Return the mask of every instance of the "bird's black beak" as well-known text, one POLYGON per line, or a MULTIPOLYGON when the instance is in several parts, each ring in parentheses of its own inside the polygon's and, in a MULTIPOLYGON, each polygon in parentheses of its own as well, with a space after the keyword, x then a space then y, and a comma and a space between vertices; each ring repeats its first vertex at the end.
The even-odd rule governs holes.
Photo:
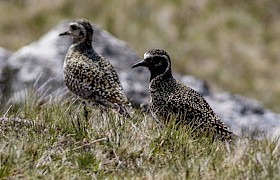
POLYGON ((70 33, 71 32, 68 31, 64 32, 60 34, 59 35, 59 36, 70 35, 70 33))
POLYGON ((145 59, 144 59, 140 61, 139 62, 134 64, 131 68, 140 67, 138 66, 143 66, 147 67, 147 61, 146 63, 145 59))

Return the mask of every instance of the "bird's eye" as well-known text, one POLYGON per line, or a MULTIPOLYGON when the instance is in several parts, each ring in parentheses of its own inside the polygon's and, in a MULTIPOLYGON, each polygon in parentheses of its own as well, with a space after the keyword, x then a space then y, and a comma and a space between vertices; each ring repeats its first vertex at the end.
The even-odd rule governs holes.
POLYGON ((77 30, 77 26, 75 25, 70 25, 70 29, 73 30, 77 30))

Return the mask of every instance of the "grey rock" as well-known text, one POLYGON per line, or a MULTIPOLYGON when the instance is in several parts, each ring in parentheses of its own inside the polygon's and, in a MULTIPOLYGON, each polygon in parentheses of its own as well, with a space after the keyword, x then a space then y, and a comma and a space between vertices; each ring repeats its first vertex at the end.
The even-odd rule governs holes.
POLYGON ((7 60, 12 54, 12 52, 0 47, 0 99, 1 101, 5 99, 9 94, 9 89, 7 85, 10 80, 11 75, 10 74, 11 72, 8 65, 7 64, 7 60))
POLYGON ((8 58, 12 55, 12 52, 1 47, 0 48, 0 67, 2 67, 6 65, 6 62, 8 58))
POLYGON ((206 96, 206 99, 213 109, 222 119, 235 133, 239 134, 243 134, 244 129, 247 136, 257 132, 262 133, 259 135, 265 136, 276 137, 280 135, 280 114, 274 113, 264 108, 260 103, 255 100, 249 99, 238 95, 234 95, 227 93, 215 93, 210 96, 206 96))
MULTIPOLYGON (((58 34, 68 29, 68 25, 71 21, 64 21, 58 25, 37 41, 29 45, 22 48, 11 56, 6 63, 12 74, 5 86, 10 87, 9 92, 13 92, 9 99, 11 103, 20 102, 26 95, 26 89, 34 88, 42 98, 53 97, 58 98, 63 96, 69 92, 64 84, 62 74, 62 66, 65 55, 71 43, 70 38, 63 38, 58 36, 58 34)), ((267 135, 275 137, 280 134, 280 115, 267 110, 257 102, 240 96, 227 93, 213 93, 210 89, 205 81, 199 80, 191 76, 187 76, 176 74, 176 79, 196 90, 202 94, 207 100, 214 110, 231 129, 239 135, 243 133, 242 129, 246 129, 253 133, 257 131, 266 131, 267 135)), ((148 94, 149 72, 144 68, 131 69, 130 67, 141 58, 124 42, 114 37, 107 32, 94 25, 94 29, 95 33, 93 39, 93 46, 96 51, 106 57, 113 65, 116 69, 118 73, 126 94, 134 105, 144 104, 145 106, 148 102, 148 94)))

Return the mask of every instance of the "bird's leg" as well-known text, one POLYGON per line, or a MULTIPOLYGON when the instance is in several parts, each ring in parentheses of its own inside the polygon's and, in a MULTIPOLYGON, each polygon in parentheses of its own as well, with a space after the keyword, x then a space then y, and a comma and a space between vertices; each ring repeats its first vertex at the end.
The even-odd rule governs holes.
POLYGON ((84 112, 84 116, 86 120, 87 122, 88 120, 88 113, 86 105, 86 102, 84 101, 82 101, 84 112))
POLYGON ((104 120, 109 118, 109 112, 108 108, 106 108, 102 106, 100 106, 100 111, 101 115, 104 120))
POLYGON ((151 114, 153 118, 157 123, 159 126, 161 130, 163 130, 164 126, 160 120, 159 120, 157 115, 155 114, 157 113, 155 113, 150 110, 151 114))

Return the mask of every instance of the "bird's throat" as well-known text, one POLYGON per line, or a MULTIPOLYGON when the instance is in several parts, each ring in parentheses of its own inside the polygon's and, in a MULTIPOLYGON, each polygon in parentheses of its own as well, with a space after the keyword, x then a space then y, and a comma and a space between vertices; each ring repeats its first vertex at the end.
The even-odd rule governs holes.
POLYGON ((163 69, 151 69, 149 68, 151 74, 150 81, 150 82, 155 79, 164 80, 162 79, 167 79, 173 76, 172 75, 170 68, 169 70, 163 69))

